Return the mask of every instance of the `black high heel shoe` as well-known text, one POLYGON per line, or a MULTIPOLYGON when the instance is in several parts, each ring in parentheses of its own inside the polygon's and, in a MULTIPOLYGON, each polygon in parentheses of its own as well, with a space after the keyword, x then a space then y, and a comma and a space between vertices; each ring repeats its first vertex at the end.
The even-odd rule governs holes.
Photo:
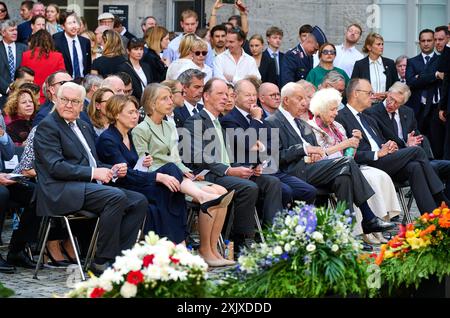
POLYGON ((231 192, 226 193, 215 199, 205 202, 200 205, 200 210, 204 213, 208 214, 211 218, 212 217, 210 213, 207 210, 212 207, 217 206, 221 207, 219 208, 227 207, 231 201, 234 195, 234 190, 230 191, 231 192))
POLYGON ((77 264, 77 263, 76 259, 71 257, 68 252, 65 248, 63 243, 61 241, 60 246, 61 250, 64 255, 67 259, 69 263, 73 264, 77 264))
POLYGON ((65 260, 58 261, 55 259, 54 258, 47 247, 45 249, 45 254, 50 260, 52 266, 57 267, 67 267, 72 264, 71 263, 65 260))

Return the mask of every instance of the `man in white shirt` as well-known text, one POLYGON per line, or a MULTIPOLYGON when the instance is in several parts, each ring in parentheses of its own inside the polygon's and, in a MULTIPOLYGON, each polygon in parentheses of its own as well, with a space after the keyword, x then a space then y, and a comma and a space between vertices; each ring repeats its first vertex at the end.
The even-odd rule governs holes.
POLYGON ((221 79, 234 84, 238 81, 249 76, 254 76, 261 79, 257 64, 253 57, 244 52, 242 46, 245 40, 245 35, 241 29, 231 29, 227 34, 227 45, 228 49, 223 53, 216 57, 213 64, 214 76, 221 79))
POLYGON ((351 79, 351 77, 353 71, 354 63, 359 60, 364 58, 364 56, 356 47, 356 45, 360 39, 362 34, 362 29, 360 25, 355 23, 351 25, 347 28, 345 40, 343 44, 336 46, 336 57, 334 61, 334 66, 343 69, 351 79))

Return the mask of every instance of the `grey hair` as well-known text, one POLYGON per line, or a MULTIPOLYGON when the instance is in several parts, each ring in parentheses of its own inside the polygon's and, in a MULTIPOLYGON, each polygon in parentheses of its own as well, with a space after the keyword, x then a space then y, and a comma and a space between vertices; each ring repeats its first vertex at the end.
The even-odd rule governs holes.
POLYGON ((341 94, 336 89, 332 88, 326 88, 316 92, 313 96, 310 103, 310 110, 315 116, 319 116, 329 111, 330 107, 334 105, 339 106, 342 100, 341 94))
POLYGON ((10 19, 8 20, 3 21, 0 25, 0 29, 2 32, 8 28, 10 27, 14 27, 17 26, 17 22, 13 20, 10 19))
POLYGON ((343 75, 336 71, 330 71, 330 72, 326 74, 326 75, 323 79, 322 84, 327 83, 331 85, 336 84, 341 81, 344 81, 345 83, 345 79, 343 75))
POLYGON ((109 76, 108 76, 103 80, 101 84, 101 88, 105 88, 104 87, 112 89, 113 87, 112 79, 119 79, 123 84, 123 81, 119 76, 115 75, 111 75, 109 76))
POLYGON ((281 105, 283 105, 283 100, 285 97, 289 97, 293 95, 296 90, 296 89, 300 88, 304 89, 297 83, 293 82, 290 82, 283 86, 283 87, 281 90, 281 105))
POLYGON ((188 69, 181 73, 177 79, 183 86, 190 86, 194 77, 195 78, 202 80, 206 77, 207 74, 199 70, 195 69, 188 69))
POLYGON ((309 89, 313 89, 315 91, 317 90, 315 86, 311 83, 305 80, 300 80, 296 82, 296 83, 301 86, 300 87, 306 91, 309 89))
POLYGON ((155 20, 156 23, 157 21, 157 19, 153 16, 147 16, 143 18, 141 22, 141 27, 145 25, 148 19, 153 18, 151 19, 155 20))
POLYGON ((60 98, 62 96, 64 89, 68 88, 79 91, 81 95, 80 97, 82 103, 85 98, 86 94, 86 91, 84 87, 73 82, 67 82, 60 86, 60 87, 57 92, 57 97, 60 98))
POLYGON ((101 86, 103 81, 103 77, 99 75, 93 74, 87 74, 84 78, 82 82, 82 84, 86 91, 88 92, 93 88, 91 87, 96 86, 100 87, 101 86))
POLYGON ((393 93, 397 93, 402 95, 404 99, 403 104, 404 104, 408 101, 411 96, 411 91, 409 87, 404 83, 399 82, 401 81, 397 81, 389 88, 388 92, 393 93))
POLYGON ((237 81, 234 87, 235 94, 236 93, 237 93, 241 91, 242 90, 242 86, 244 83, 248 83, 252 85, 257 91, 257 89, 252 81, 251 81, 247 79, 242 79, 238 81, 237 81))
POLYGON ((400 55, 395 61, 395 64, 397 65, 402 61, 400 60, 407 59, 408 59, 408 56, 404 55, 400 55))

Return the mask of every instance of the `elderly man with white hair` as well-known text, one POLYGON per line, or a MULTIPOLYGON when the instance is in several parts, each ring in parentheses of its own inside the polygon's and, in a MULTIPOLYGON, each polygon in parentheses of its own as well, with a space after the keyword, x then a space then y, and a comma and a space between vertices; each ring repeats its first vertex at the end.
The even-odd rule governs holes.
MULTIPOLYGON (((315 117, 308 122, 311 126, 316 137, 318 143, 328 154, 327 158, 332 159, 347 156, 353 157, 353 155, 361 137, 361 131, 354 129, 352 138, 347 138, 345 130, 342 125, 335 121, 342 98, 339 92, 333 88, 328 88, 318 91, 313 97, 310 104, 310 109, 315 117)), ((399 215, 400 211, 400 207, 394 186, 390 176, 381 170, 367 166, 361 166, 360 170, 370 185, 375 190, 375 195, 368 200, 368 204, 377 217, 387 219, 399 215)), ((387 243, 387 241, 379 231, 363 236, 365 242, 371 244, 387 243)), ((355 209, 357 222, 354 233, 358 235, 362 233, 361 223, 362 217, 359 209, 355 209)))
MULTIPOLYGON (((386 222, 375 216, 366 201, 374 195, 374 191, 362 174, 358 166, 351 157, 346 157, 327 159, 327 149, 323 149, 318 143, 310 125, 298 118, 299 111, 304 108, 305 100, 305 92, 297 83, 287 83, 281 91, 281 107, 265 121, 270 127, 279 129, 280 159, 279 164, 281 171, 294 175, 314 186, 323 188, 331 186, 330 190, 334 192, 338 200, 346 203, 349 210, 353 211, 353 203, 360 208, 363 216, 362 228, 364 233, 380 232, 394 228, 394 224, 386 222)), ((357 140, 352 140, 352 146, 357 148, 357 140)))
POLYGON ((55 111, 42 120, 36 131, 34 144, 35 152, 35 166, 38 177, 36 188, 36 212, 38 216, 63 215, 82 210, 86 210, 99 215, 99 233, 95 260, 91 265, 91 269, 96 275, 100 274, 109 267, 121 251, 132 247, 136 240, 137 234, 143 222, 147 209, 147 200, 143 194, 106 185, 113 179, 113 171, 116 171, 118 179, 126 176, 127 170, 126 164, 117 164, 111 167, 100 162, 97 156, 93 130, 83 121, 78 118, 83 106, 83 101, 85 97, 85 88, 69 81, 61 86, 57 93, 57 100, 55 104, 55 111))

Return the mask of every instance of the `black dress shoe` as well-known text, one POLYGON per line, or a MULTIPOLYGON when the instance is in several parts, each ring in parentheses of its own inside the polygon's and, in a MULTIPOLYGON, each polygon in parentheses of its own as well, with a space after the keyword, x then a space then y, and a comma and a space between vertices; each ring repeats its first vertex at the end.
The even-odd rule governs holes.
POLYGON ((35 263, 24 251, 20 251, 18 252, 13 252, 15 253, 10 252, 8 253, 7 260, 8 263, 15 266, 20 267, 31 269, 35 269, 36 265, 36 261, 35 263))
POLYGON ((364 251, 369 252, 373 251, 373 247, 369 244, 363 241, 362 244, 363 248, 361 249, 364 251))
POLYGON ((362 225, 363 232, 364 234, 368 234, 374 232, 382 232, 393 229, 397 226, 395 224, 390 222, 386 222, 381 219, 377 217, 374 217, 374 218, 367 222, 363 221, 361 225, 362 225))
POLYGON ((6 262, 0 254, 0 273, 6 273, 4 274, 14 273, 15 271, 15 267, 6 262))
POLYGON ((94 275, 98 277, 108 268, 112 266, 112 263, 110 262, 106 262, 103 264, 98 264, 92 261, 89 267, 89 271, 91 271, 94 275))

